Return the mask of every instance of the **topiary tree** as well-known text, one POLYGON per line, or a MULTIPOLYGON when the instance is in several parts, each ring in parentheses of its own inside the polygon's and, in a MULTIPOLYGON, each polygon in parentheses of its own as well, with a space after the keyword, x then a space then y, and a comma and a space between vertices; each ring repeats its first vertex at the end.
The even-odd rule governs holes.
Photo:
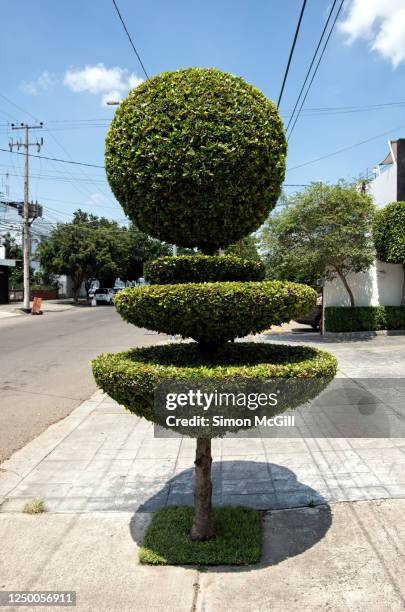
MULTIPOLYGON (((127 322, 147 328, 194 339, 192 343, 177 343, 98 357, 93 363, 94 376, 100 387, 132 412, 156 422, 154 394, 161 382, 186 379, 236 381, 244 379, 263 381, 272 376, 287 379, 304 377, 319 380, 317 388, 336 373, 336 360, 329 355, 311 348, 237 342, 232 340, 289 320, 298 314, 310 310, 316 304, 316 292, 308 287, 290 282, 264 281, 262 264, 231 256, 214 256, 214 252, 256 230, 276 204, 284 174, 286 146, 283 127, 275 106, 258 90, 238 78, 215 69, 194 68, 155 76, 135 89, 119 107, 108 134, 106 144, 106 168, 111 187, 126 212, 138 227, 152 236, 186 247, 198 247, 211 256, 164 257, 149 265, 148 272, 152 285, 139 289, 125 289, 115 296, 116 309, 127 322)), ((191 537, 199 541, 211 538, 214 532, 212 503, 211 462, 211 438, 198 432, 195 467, 195 508, 191 537)), ((308 397, 302 394, 290 404, 302 403, 308 397)))
POLYGON ((384 262, 398 264, 402 264, 404 276, 403 279, 401 305, 405 305, 405 202, 400 201, 391 203, 376 212, 373 227, 373 237, 378 259, 384 262))
POLYGON ((200 247, 203 252, 211 254, 218 248, 233 243, 255 230, 265 219, 277 202, 285 170, 286 143, 282 123, 275 106, 258 90, 241 79, 214 69, 193 69, 165 73, 149 80, 131 92, 118 109, 107 136, 105 160, 108 179, 112 190, 126 213, 142 231, 167 242, 186 247, 200 247))

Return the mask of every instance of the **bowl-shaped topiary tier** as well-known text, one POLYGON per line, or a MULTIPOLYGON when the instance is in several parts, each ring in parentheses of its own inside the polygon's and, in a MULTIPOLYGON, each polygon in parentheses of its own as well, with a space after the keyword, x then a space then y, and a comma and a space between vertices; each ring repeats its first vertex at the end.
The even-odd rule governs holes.
MULTIPOLYGON (((319 379, 321 387, 316 387, 317 392, 309 397, 301 395, 295 405, 303 403, 321 391, 336 374, 337 362, 332 355, 311 347, 247 342, 230 342, 221 346, 216 354, 208 360, 203 358, 196 343, 175 343, 135 349, 121 353, 99 355, 92 363, 93 373, 98 386, 119 403, 132 412, 149 420, 156 422, 154 393, 158 385, 166 381, 180 380, 201 382, 209 379, 234 381, 238 379, 251 379, 260 383, 270 379, 319 379)), ((294 406, 284 406, 283 410, 294 406)), ((313 385, 308 389, 316 389, 313 385)))
POLYGON ((164 333, 190 338, 205 344, 219 344, 235 338, 262 331, 272 325, 283 323, 314 308, 316 303, 316 292, 308 286, 290 282, 272 281, 262 282, 197 283, 170 285, 154 285, 141 288, 130 288, 120 291, 115 297, 114 302, 117 310, 124 320, 137 326, 164 333))
POLYGON ((245 259, 232 255, 217 256, 197 255, 169 256, 160 257, 150 262, 145 265, 145 277, 152 284, 167 284, 190 283, 234 281, 260 281, 265 279, 265 267, 263 262, 245 259))
POLYGON ((158 75, 146 81, 133 90, 117 109, 106 139, 105 165, 110 186, 128 216, 143 231, 156 238, 185 247, 199 246, 204 252, 213 253, 216 248, 235 242, 258 228, 276 204, 285 172, 286 143, 282 121, 274 104, 257 89, 240 78, 216 69, 190 68, 158 75))

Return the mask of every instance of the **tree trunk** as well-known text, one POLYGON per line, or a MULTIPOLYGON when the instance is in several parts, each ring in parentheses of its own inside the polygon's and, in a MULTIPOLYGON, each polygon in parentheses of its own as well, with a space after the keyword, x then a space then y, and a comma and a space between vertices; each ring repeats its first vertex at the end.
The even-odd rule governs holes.
POLYGON ((211 470, 212 461, 211 450, 211 440, 209 439, 198 437, 196 451, 195 468, 194 515, 194 519, 191 531, 191 539, 202 541, 213 537, 214 533, 212 502, 212 493, 211 470))
POLYGON ((405 306, 405 264, 403 264, 403 278, 402 291, 401 306, 405 306))
POLYGON ((347 291, 348 294, 350 299, 350 304, 352 308, 355 307, 355 303, 353 293, 348 283, 346 278, 338 268, 336 268, 336 271, 344 286, 347 291))

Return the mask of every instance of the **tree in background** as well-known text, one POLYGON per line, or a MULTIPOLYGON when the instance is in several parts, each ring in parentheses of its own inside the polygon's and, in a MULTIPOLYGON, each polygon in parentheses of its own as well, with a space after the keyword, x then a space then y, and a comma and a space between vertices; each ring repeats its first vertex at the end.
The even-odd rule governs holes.
POLYGON ((8 231, 3 237, 3 245, 5 246, 6 256, 8 258, 16 260, 16 266, 12 269, 9 277, 10 285, 13 289, 19 285, 23 282, 23 276, 22 261, 23 257, 22 248, 17 242, 14 236, 12 236, 8 231))
POLYGON ((373 238, 377 253, 377 257, 384 262, 398 264, 402 264, 404 276, 403 280, 401 305, 405 305, 405 201, 400 201, 391 203, 376 212, 373 225, 373 238))
POLYGON ((126 271, 123 275, 123 277, 130 280, 134 280, 144 275, 144 264, 161 256, 170 255, 172 251, 172 247, 156 239, 152 238, 139 230, 132 222, 129 227, 127 235, 128 241, 128 249, 127 256, 126 271))
POLYGON ((374 206, 370 196, 360 191, 354 186, 341 181, 335 185, 329 185, 322 183, 314 183, 300 193, 295 194, 287 199, 285 206, 267 221, 261 233, 261 246, 266 263, 269 277, 288 279, 313 284, 316 278, 332 279, 338 277, 347 291, 351 307, 355 306, 354 296, 347 277, 350 273, 366 271, 373 261, 374 251, 371 234, 374 206))
POLYGON ((73 285, 74 300, 78 300, 80 289, 83 282, 88 292, 92 280, 97 278, 106 286, 112 286, 117 276, 126 279, 136 279, 142 274, 144 262, 169 252, 169 247, 141 232, 133 224, 128 228, 120 226, 117 222, 85 212, 79 209, 73 215, 73 221, 68 223, 59 223, 47 239, 42 242, 38 249, 38 257, 44 274, 57 275, 65 274, 71 277, 73 285))
POLYGON ((286 213, 286 209, 280 210, 270 217, 260 231, 259 242, 266 271, 266 278, 273 280, 287 280, 306 284, 315 288, 317 279, 321 277, 323 272, 323 268, 319 260, 317 253, 309 253, 306 248, 304 253, 297 246, 293 250, 285 248, 286 238, 284 234, 284 224, 286 213))
POLYGON ((225 250, 225 254, 232 254, 245 259, 250 259, 256 261, 261 261, 261 259, 257 247, 257 242, 256 238, 252 235, 248 235, 237 242, 228 246, 225 250))

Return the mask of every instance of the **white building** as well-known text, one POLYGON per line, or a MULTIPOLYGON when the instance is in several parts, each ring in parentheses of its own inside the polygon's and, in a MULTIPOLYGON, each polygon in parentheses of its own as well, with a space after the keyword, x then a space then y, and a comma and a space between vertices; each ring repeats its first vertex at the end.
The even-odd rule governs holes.
MULTIPOLYGON (((378 260, 364 273, 349 274, 347 278, 350 288, 352 289, 356 306, 400 306, 402 294, 403 272, 402 264, 394 264, 384 263, 378 260)), ((369 192, 372 196, 377 207, 383 207, 387 204, 394 201, 405 201, 405 138, 388 142, 389 152, 385 159, 374 169, 374 178, 368 186, 369 192)), ((350 306, 349 297, 339 278, 325 282, 324 293, 325 306, 350 306)))

